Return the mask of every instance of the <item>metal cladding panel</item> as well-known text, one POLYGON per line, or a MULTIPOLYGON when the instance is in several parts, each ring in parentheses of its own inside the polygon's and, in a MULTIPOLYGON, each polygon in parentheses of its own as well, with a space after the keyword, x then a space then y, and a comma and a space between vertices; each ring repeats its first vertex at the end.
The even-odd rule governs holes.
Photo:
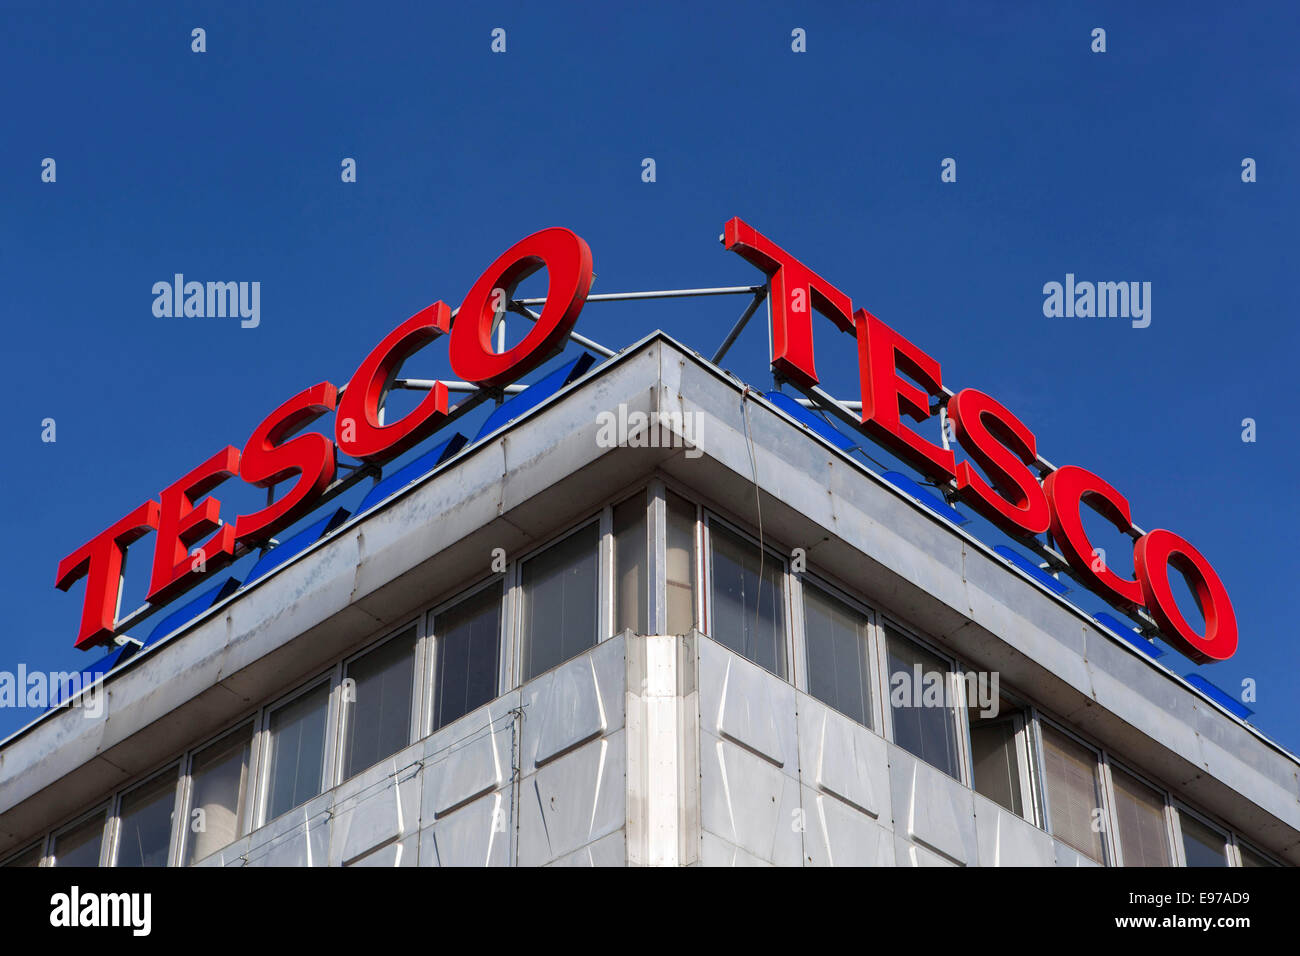
POLYGON ((903 867, 952 867, 958 865, 948 857, 931 851, 927 847, 910 842, 897 835, 894 837, 895 849, 895 865, 903 867))
POLYGON ((514 827, 502 823, 512 819, 514 788, 508 788, 482 796, 439 819, 419 832, 419 866, 509 866, 514 864, 514 827))
POLYGON ((585 742, 621 729, 624 724, 626 677, 626 647, 624 637, 620 635, 600 643, 594 648, 544 673, 523 686, 520 697, 523 716, 521 768, 528 773, 554 760, 585 742))
POLYGON ((745 851, 738 846, 711 832, 705 831, 701 834, 699 866, 708 867, 769 867, 773 864, 745 851))
POLYGON ((701 728, 720 739, 739 745, 789 776, 798 777, 798 756, 794 706, 795 692, 793 686, 757 665, 733 653, 714 641, 706 639, 698 642, 701 728))
POLYGON ((888 746, 895 832, 899 835, 959 865, 975 865, 977 861, 977 841, 974 815, 973 792, 946 774, 891 744, 888 746))
POLYGON ((892 819, 888 754, 883 738, 810 696, 800 693, 797 697, 801 781, 814 793, 830 797, 870 819, 888 825, 892 819))
POLYGON ((802 790, 805 866, 892 866, 895 862, 894 834, 887 825, 883 825, 874 817, 828 793, 804 786, 802 790))
POLYGON ((590 843, 578 850, 547 865, 558 867, 620 867, 628 865, 626 834, 621 830, 590 843))
POLYGON ((540 866, 556 861, 606 836, 626 830, 626 733, 619 731, 607 737, 601 737, 572 750, 521 779, 519 786, 519 865, 540 866))
POLYGON ((701 805, 701 828, 765 862, 783 866, 799 866, 803 855, 800 797, 798 778, 786 773, 766 758, 729 740, 701 731, 700 737, 701 805))
POLYGON ((1063 867, 1097 867, 1102 865, 1058 840, 1054 840, 1053 844, 1056 866, 1063 867))
POLYGON ((425 742, 425 763, 421 821, 426 824, 451 814, 458 808, 494 790, 510 783, 519 742, 519 725, 518 712, 519 694, 516 690, 485 705, 442 728, 425 742))
POLYGON ((1048 834, 979 794, 975 794, 974 799, 979 865, 991 867, 1022 866, 1055 866, 1053 840, 1048 834))

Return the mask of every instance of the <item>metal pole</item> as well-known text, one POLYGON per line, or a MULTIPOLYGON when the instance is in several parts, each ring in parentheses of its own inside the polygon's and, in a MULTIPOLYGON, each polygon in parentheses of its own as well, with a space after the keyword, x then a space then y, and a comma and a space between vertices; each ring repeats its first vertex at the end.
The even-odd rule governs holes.
MULTIPOLYGON (((614 351, 576 332, 570 332, 568 338, 608 358, 617 355, 614 351)), ((523 300, 510 302, 511 310, 526 317, 535 322, 541 317, 524 306, 523 300)))
MULTIPOLYGON (((585 301, 590 302, 613 301, 624 301, 646 299, 692 297, 735 294, 755 294, 766 286, 743 286, 741 287, 724 287, 678 290, 666 290, 628 293, 612 293, 588 295, 585 301)), ((515 300, 515 304, 526 305, 543 305, 547 301, 545 297, 515 300)))
POLYGON ((767 287, 763 286, 756 294, 733 327, 711 360, 714 365, 719 363, 737 338, 759 306, 767 296, 767 287))

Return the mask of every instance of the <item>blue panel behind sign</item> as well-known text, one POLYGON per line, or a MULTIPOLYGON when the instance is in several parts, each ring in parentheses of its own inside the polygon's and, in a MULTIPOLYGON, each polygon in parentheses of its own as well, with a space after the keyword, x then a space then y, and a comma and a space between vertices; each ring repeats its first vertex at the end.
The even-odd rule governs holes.
POLYGON ((766 392, 764 397, 781 410, 806 426, 812 431, 844 451, 850 451, 857 445, 854 441, 821 417, 803 406, 795 399, 779 391, 766 392))
POLYGON ((254 565, 245 579, 244 584, 249 584, 301 552, 332 531, 347 519, 349 513, 346 509, 340 508, 326 517, 319 520, 288 539, 264 553, 254 565))
POLYGON ((1145 654, 1155 659, 1164 655, 1164 650, 1142 636, 1140 632, 1124 624, 1112 615, 1106 612, 1099 612, 1093 616, 1095 620, 1145 654))
POLYGON ((1194 673, 1186 675, 1185 680, 1203 693, 1241 719, 1245 720, 1254 712, 1241 702, 1199 675, 1194 673))
POLYGON ((917 482, 904 474, 894 471, 887 471, 882 477, 948 521, 960 526, 968 523, 968 519, 939 496, 926 490, 917 482))
POLYGON ((357 514, 363 513, 430 472, 443 462, 457 453, 465 446, 467 439, 457 431, 449 438, 418 458, 377 482, 366 494, 357 510, 357 514))
POLYGON ((146 647, 150 646, 226 598, 240 587, 240 582, 235 578, 229 577, 221 584, 204 592, 167 616, 153 629, 149 636, 142 644, 146 647))
POLYGON ((517 418, 584 374, 591 368, 595 361, 594 357, 585 352, 579 357, 546 376, 506 401, 489 416, 474 438, 476 442, 517 418))
POLYGON ((1059 595, 1067 594, 1070 589, 1062 582, 1039 567, 1035 562, 1025 557, 1007 545, 996 545, 993 550, 1022 571, 1059 595))

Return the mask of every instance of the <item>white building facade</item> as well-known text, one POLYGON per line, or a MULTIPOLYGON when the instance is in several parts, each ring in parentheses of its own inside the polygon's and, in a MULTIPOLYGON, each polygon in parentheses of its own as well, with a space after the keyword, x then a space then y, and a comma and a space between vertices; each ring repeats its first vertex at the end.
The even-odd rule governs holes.
POLYGON ((365 509, 327 521, 312 544, 234 589, 113 669, 103 681, 103 714, 59 707, 0 744, 0 856, 11 865, 791 865, 1267 866, 1300 863, 1300 760, 775 403, 661 333, 654 333, 365 509), (628 424, 611 443, 606 412, 628 424))

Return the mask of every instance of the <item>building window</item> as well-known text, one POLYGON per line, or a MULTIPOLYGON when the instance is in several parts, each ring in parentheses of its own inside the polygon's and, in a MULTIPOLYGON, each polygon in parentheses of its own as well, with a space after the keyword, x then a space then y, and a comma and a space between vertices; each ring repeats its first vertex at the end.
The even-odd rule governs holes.
POLYGON ((6 868, 30 868, 39 867, 43 856, 43 843, 38 842, 10 858, 2 865, 6 868))
POLYGON ((233 842, 243 833, 244 827, 252 748, 252 725, 248 724, 226 735, 193 755, 190 763, 191 795, 182 858, 186 866, 199 861, 233 842))
POLYGON ((1227 839, 1224 834, 1180 808, 1178 814, 1185 865, 1189 867, 1225 867, 1229 865, 1227 855, 1227 839))
POLYGON ((168 862, 177 791, 178 767, 173 766, 148 782, 124 794, 120 799, 116 859, 117 867, 165 867, 168 862))
POLYGON ((758 664, 782 678, 786 677, 784 563, 772 554, 712 522, 709 528, 711 551, 711 607, 709 619, 712 638, 742 656, 758 664))
POLYGON ((1111 774, 1114 791, 1118 841, 1122 864, 1126 867, 1166 867, 1174 865, 1168 837, 1163 794, 1141 782, 1131 775, 1112 766, 1111 774))
MULTIPOLYGON (((1238 843, 1238 848, 1240 855, 1242 867, 1275 867, 1279 865, 1262 854, 1246 845, 1238 843)), ((37 847, 36 858, 39 862, 39 847, 37 847)), ((14 864, 17 865, 37 865, 33 864, 14 864)))
POLYGON ((412 626, 384 643, 352 660, 346 665, 342 697, 344 726, 342 763, 345 780, 389 757, 410 744, 414 693, 416 628, 412 626))
POLYGON ((697 626, 696 579, 696 544, 697 510, 693 503, 669 490, 666 494, 666 536, 667 632, 674 635, 685 634, 697 626))
POLYGON ((951 701, 951 665, 893 630, 886 628, 890 710, 892 718, 894 742, 900 747, 956 779, 960 779, 960 772, 954 714, 951 701))
POLYGON ((1097 753, 1050 726, 1042 725, 1042 746, 1049 829, 1051 834, 1100 864, 1105 862, 1102 834, 1102 805, 1097 753))
POLYGON ((275 818, 321 793, 324 777, 330 686, 326 680, 273 711, 269 717, 270 751, 269 786, 266 821, 275 818))
POLYGON ((98 867, 100 860, 107 813, 107 808, 102 808, 88 818, 55 835, 51 852, 53 859, 50 865, 66 867, 98 867))
POLYGON ((967 672, 968 686, 967 696, 973 789, 1013 813, 1033 821, 1028 736, 1029 717, 1027 709, 1001 696, 990 702, 987 698, 988 683, 983 673, 967 672), (971 688, 972 679, 977 686, 971 688))
POLYGON ((483 588, 476 593, 434 616, 433 631, 436 650, 434 669, 434 731, 438 730, 498 696, 502 595, 501 583, 496 583, 483 588))
POLYGON ((808 675, 808 693, 861 724, 872 727, 868 628, 868 618, 856 609, 806 582, 802 589, 804 620, 804 636, 808 675))
POLYGON ((637 634, 647 634, 648 586, 648 566, 647 507, 646 493, 642 492, 613 508, 612 521, 613 530, 614 634, 629 630, 637 634))
POLYGON ((540 554, 523 562, 521 573, 522 605, 522 640, 523 681, 528 680, 596 645, 598 624, 598 561, 599 527, 594 521, 540 554))

